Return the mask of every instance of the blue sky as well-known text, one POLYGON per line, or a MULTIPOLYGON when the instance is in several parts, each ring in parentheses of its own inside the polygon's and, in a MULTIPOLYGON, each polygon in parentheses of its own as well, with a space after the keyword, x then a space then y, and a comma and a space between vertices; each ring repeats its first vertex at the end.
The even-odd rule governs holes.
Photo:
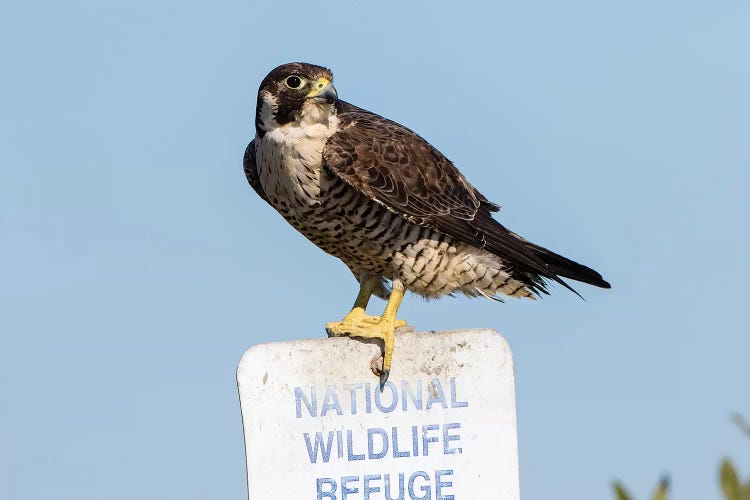
POLYGON ((750 473, 750 446, 728 419, 732 411, 750 416, 747 354, 750 350, 746 301, 750 168, 750 5, 739 1, 406 3, 382 1, 366 7, 347 2, 185 2, 27 2, 4 6, 0 22, 0 231, 0 498, 161 499, 242 498, 245 494, 243 442, 234 373, 240 355, 255 343, 323 336, 323 324, 343 316, 357 291, 348 269, 304 240, 250 190, 241 171, 241 156, 251 136, 257 85, 270 68, 300 59, 332 67, 340 97, 407 125, 439 147, 487 197, 503 205, 499 220, 525 237, 598 269, 614 286, 608 291, 579 286, 585 302, 557 286, 552 296, 536 302, 453 299, 427 302, 408 296, 399 314, 418 329, 490 327, 502 332, 515 351, 522 495, 527 499, 609 497, 609 480, 619 476, 643 499, 663 471, 672 475, 676 499, 719 498, 715 477, 720 458, 727 454, 750 473))

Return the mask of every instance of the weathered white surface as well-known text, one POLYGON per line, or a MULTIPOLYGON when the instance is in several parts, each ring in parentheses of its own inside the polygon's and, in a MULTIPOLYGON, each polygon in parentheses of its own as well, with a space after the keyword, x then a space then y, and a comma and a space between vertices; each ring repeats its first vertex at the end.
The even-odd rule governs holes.
POLYGON ((515 499, 519 499, 516 424, 513 365, 510 349, 504 339, 492 330, 466 330, 446 332, 397 332, 392 371, 381 394, 377 377, 369 370, 372 359, 380 354, 380 346, 346 337, 255 345, 242 356, 237 372, 246 446, 249 498, 253 500, 305 500, 310 499, 341 500, 515 499))

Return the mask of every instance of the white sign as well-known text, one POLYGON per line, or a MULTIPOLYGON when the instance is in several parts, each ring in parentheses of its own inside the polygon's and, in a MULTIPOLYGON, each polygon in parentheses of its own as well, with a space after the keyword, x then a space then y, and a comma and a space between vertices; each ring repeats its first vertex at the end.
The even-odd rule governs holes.
POLYGON ((245 437, 249 496, 251 500, 434 500, 519 499, 513 363, 509 346, 499 334, 490 330, 467 330, 448 332, 397 332, 391 374, 383 388, 369 366, 380 354, 379 344, 345 337, 263 344, 250 348, 241 359, 237 373, 245 437))

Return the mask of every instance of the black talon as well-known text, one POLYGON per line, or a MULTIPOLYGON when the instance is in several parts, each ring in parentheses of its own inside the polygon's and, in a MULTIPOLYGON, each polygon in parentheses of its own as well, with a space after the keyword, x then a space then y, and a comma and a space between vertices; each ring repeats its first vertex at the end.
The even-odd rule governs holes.
POLYGON ((380 391, 382 392, 384 388, 384 386, 387 381, 389 377, 389 371, 381 370, 379 375, 380 381, 380 391))

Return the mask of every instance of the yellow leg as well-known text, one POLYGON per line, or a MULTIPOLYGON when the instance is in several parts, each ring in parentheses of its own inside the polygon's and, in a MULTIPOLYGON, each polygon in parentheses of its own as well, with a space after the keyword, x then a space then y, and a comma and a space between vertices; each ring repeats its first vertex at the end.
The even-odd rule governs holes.
POLYGON ((400 325, 397 325, 396 315, 404 295, 404 289, 400 282, 394 282, 393 288, 389 299, 387 303, 380 323, 387 327, 386 337, 384 339, 385 344, 384 349, 383 374, 381 374, 381 379, 384 383, 386 380, 391 367, 395 336, 395 329, 400 325), (382 378, 384 374, 385 379, 382 378))
POLYGON ((365 311, 371 296, 374 290, 380 283, 380 279, 377 277, 372 277, 361 280, 360 289, 357 297, 351 311, 344 318, 341 323, 348 324, 352 324, 364 322, 376 323, 379 319, 378 317, 366 315, 365 311))
POLYGON ((381 317, 373 317, 365 315, 365 308, 372 292, 377 285, 377 281, 366 280, 362 283, 359 295, 351 312, 340 322, 328 323, 325 328, 330 336, 339 336, 343 335, 366 338, 378 338, 384 340, 384 353, 383 368, 381 374, 381 382, 384 383, 387 379, 391 366, 395 335, 395 329, 406 325, 406 321, 396 320, 396 315, 404 295, 404 288, 400 281, 394 281, 390 298, 381 317))

